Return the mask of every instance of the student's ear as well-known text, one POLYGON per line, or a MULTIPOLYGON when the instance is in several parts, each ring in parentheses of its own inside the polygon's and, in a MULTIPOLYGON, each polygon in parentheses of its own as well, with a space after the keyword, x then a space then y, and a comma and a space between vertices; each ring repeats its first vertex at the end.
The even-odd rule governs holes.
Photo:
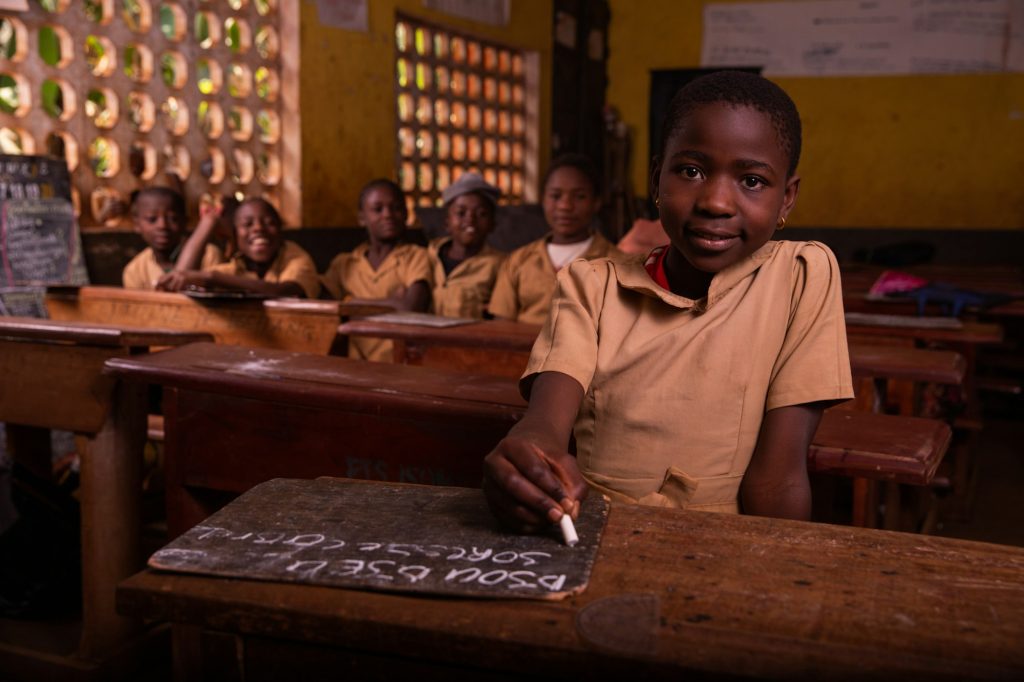
POLYGON ((650 172, 650 191, 652 199, 657 206, 660 194, 660 177, 662 161, 660 155, 656 155, 651 159, 650 172))
POLYGON ((779 217, 784 219, 788 217, 795 204, 799 189, 800 177, 794 174, 786 181, 786 185, 784 193, 783 204, 780 210, 779 217))

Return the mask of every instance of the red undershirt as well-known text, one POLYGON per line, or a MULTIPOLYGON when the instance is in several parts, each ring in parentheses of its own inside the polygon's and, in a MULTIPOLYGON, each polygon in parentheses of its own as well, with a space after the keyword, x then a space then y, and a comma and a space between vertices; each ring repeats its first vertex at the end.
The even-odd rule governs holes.
POLYGON ((671 291, 665 270, 665 258, 668 252, 668 246, 660 246, 653 249, 645 261, 644 266, 646 270, 655 283, 667 291, 671 291))

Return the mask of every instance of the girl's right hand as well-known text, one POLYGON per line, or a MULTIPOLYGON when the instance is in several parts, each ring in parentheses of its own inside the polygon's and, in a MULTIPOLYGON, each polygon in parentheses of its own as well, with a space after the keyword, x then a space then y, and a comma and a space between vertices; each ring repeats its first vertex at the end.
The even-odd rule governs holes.
POLYGON ((575 457, 570 454, 530 436, 510 434, 500 442, 484 461, 483 491, 493 514, 505 525, 523 532, 533 532, 557 522, 565 512, 575 519, 578 515, 580 502, 587 494, 587 485, 581 474, 575 457))

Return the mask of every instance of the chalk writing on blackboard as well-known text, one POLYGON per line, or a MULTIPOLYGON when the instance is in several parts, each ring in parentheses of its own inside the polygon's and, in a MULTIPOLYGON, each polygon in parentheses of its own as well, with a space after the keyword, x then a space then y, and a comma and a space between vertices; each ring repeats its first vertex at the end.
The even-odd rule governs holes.
POLYGON ((8 285, 23 285, 41 283, 88 284, 72 205, 67 199, 9 200, 0 205, 0 250, 4 283, 8 285))
POLYGON ((83 285, 88 283, 78 228, 71 201, 70 177, 65 162, 55 158, 40 156, 0 155, 0 314, 45 317, 44 292, 47 284, 83 285))
POLYGON ((479 489, 358 482, 341 479, 294 480, 277 479, 254 488, 152 556, 149 563, 154 568, 202 574, 380 590, 495 597, 559 598, 581 591, 586 586, 609 508, 606 500, 595 495, 584 504, 577 525, 581 543, 572 548, 564 546, 554 530, 549 536, 519 536, 502 532, 495 526, 479 489))

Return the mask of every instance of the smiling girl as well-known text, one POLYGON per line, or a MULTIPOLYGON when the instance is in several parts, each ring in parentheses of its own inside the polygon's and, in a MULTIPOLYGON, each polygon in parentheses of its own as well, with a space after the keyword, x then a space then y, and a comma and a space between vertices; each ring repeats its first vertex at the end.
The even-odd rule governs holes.
POLYGON ((806 455, 824 407, 853 396, 837 261, 827 247, 817 242, 771 241, 794 206, 800 182, 796 171, 801 145, 800 119, 794 104, 778 86, 753 74, 725 71, 696 79, 677 93, 666 116, 662 148, 652 167, 652 190, 670 244, 628 261, 577 261, 561 272, 550 318, 541 333, 520 386, 530 401, 528 413, 485 460, 484 489, 495 515, 515 527, 536 527, 575 512, 588 487, 628 503, 807 519, 811 510, 806 455), (578 456, 566 452, 574 432, 578 456))
POLYGON ((174 291, 190 288, 241 291, 277 297, 287 296, 316 298, 321 289, 315 265, 309 255, 299 246, 283 239, 282 221, 276 209, 263 198, 248 198, 239 204, 233 215, 237 251, 231 260, 205 271, 170 272, 159 281, 158 288, 174 291))
POLYGON ((488 309, 490 313, 496 317, 534 324, 542 324, 548 316, 558 271, 577 258, 589 259, 622 255, 613 245, 593 229, 593 223, 601 204, 597 176, 589 159, 583 155, 569 154, 556 158, 549 168, 545 179, 542 206, 550 234, 511 253, 499 271, 488 309))

